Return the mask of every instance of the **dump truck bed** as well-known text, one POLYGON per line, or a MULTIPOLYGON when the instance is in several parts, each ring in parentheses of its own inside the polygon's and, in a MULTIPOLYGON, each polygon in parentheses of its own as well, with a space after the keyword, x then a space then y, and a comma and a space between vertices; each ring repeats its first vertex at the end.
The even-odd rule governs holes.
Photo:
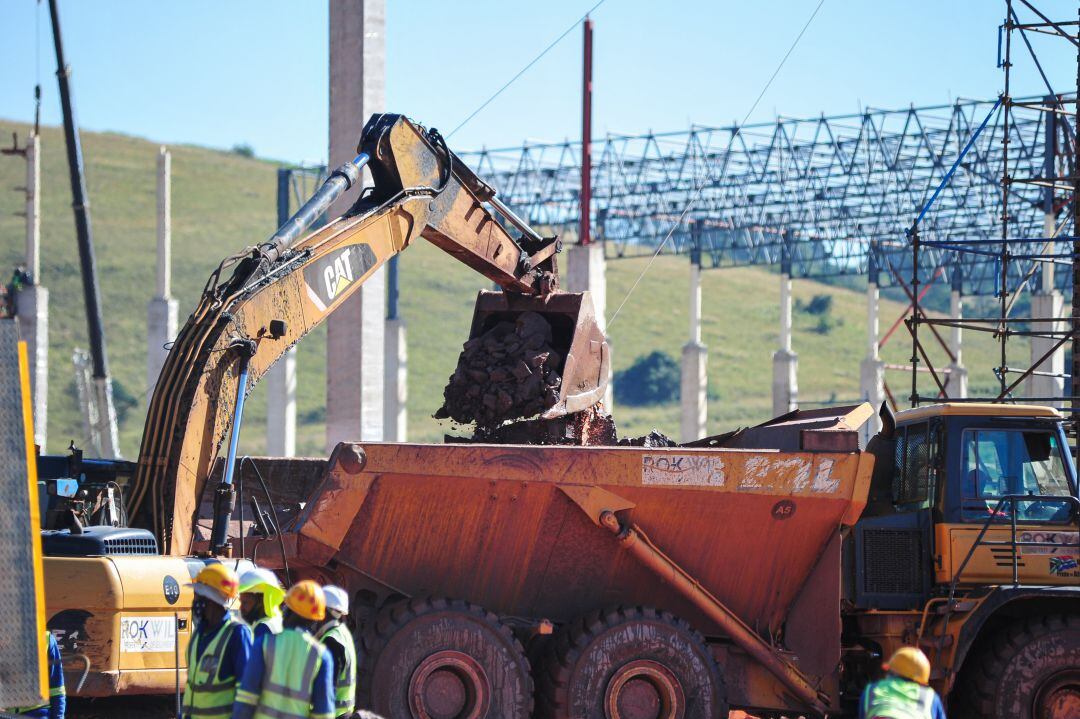
POLYGON ((737 449, 388 444, 372 443, 339 447, 317 494, 301 516, 294 554, 317 565, 331 559, 383 585, 386 591, 410 596, 437 595, 467 599, 500 614, 565 621, 597 607, 623 603, 663 607, 685 617, 707 634, 714 629, 703 615, 632 558, 588 513, 607 508, 645 532, 651 541, 754 629, 771 635, 778 630, 813 567, 842 524, 853 524, 864 506, 872 462, 859 451, 796 451, 737 449))

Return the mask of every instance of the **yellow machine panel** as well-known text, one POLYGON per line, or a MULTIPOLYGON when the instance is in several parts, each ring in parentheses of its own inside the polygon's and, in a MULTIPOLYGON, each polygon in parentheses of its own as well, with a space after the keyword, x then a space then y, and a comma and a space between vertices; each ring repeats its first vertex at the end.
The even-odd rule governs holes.
MULTIPOLYGON (((1051 525, 1018 525, 1016 531, 1017 542, 1039 542, 1058 546, 1017 546, 1015 551, 1017 576, 1021 583, 1043 585, 1076 585, 1080 574, 1080 534, 1067 527, 1055 527, 1051 525)), ((1000 542, 1001 544, 982 544, 975 549, 962 572, 960 584, 1013 584, 1013 550, 1010 544, 1012 531, 1008 524, 989 528, 983 538, 983 542, 1000 542)), ((936 582, 948 584, 952 581, 977 539, 982 526, 969 524, 938 524, 935 529, 937 550, 941 559, 936 563, 936 582)))
POLYGON ((190 636, 192 592, 188 585, 190 577, 185 561, 178 558, 155 556, 110 556, 106 557, 49 557, 45 559, 46 599, 50 626, 56 634, 65 658, 81 655, 90 667, 82 691, 74 692, 83 668, 75 661, 65 663, 69 692, 85 696, 106 696, 121 692, 148 693, 172 693, 178 682, 183 682, 187 644, 190 636))

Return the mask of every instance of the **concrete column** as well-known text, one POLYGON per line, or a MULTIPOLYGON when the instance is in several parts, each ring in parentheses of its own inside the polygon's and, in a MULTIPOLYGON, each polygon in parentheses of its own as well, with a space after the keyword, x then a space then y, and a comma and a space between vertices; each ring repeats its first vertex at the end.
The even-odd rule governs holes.
MULTIPOLYGON (((1032 375, 1027 382, 1027 395, 1033 397, 1065 397, 1065 345, 1061 345, 1044 361, 1034 368, 1037 372, 1055 376, 1032 375)), ((1050 320, 1062 318, 1064 311, 1063 295, 1055 289, 1054 263, 1047 262, 1042 264, 1042 276, 1039 291, 1031 296, 1031 317, 1050 320)), ((1032 337, 1030 342, 1031 362, 1032 366, 1058 342, 1059 338, 1032 337)), ((1065 323, 1058 321, 1031 322, 1031 330, 1051 332, 1067 330, 1065 323)), ((1052 208, 1044 217, 1044 237, 1053 237, 1057 228, 1052 208)), ((1051 402, 1039 402, 1052 405, 1062 404, 1051 402)))
POLYGON ((41 285, 40 252, 40 138, 36 135, 30 135, 25 149, 26 171, 25 194, 25 214, 26 224, 24 269, 31 281, 17 292, 15 297, 17 320, 21 339, 27 342, 34 421, 35 443, 44 450, 47 439, 48 351, 48 290, 41 285))
POLYGON ((860 365, 860 390, 862 398, 874 408, 875 412, 871 420, 864 425, 863 438, 865 442, 881 428, 880 418, 877 412, 885 398, 884 391, 884 363, 879 356, 879 290, 876 280, 876 271, 872 266, 870 274, 872 281, 868 283, 867 294, 867 341, 866 354, 860 365))
POLYGON ((157 240, 156 291, 148 306, 147 317, 148 324, 147 339, 147 389, 155 387, 168 351, 165 346, 174 340, 177 332, 178 312, 178 303, 171 295, 171 155, 163 145, 159 150, 157 165, 157 240))
POLYGON ((689 340, 682 350, 681 375, 681 405, 680 442, 687 442, 702 438, 706 435, 707 411, 707 347, 702 343, 701 320, 701 293, 700 260, 699 255, 690 262, 689 303, 689 340))
MULTIPOLYGON (((378 270, 328 319, 327 360, 327 451, 344 440, 380 441, 384 435, 384 381, 386 294, 385 270, 378 270)), ((353 158, 365 122, 370 115, 383 110, 385 101, 385 0, 330 0, 329 13, 329 167, 336 167, 353 158)), ((330 209, 329 217, 337 217, 356 200, 360 186, 342 196, 330 209)))
MULTIPOLYGON (((958 327, 952 327, 950 334, 950 348, 956 359, 948 365, 948 377, 945 381, 946 392, 950 398, 962 399, 967 397, 968 393, 967 370, 963 364, 962 353, 962 330, 958 327)), ((958 320, 963 318, 963 305, 961 293, 957 290, 953 290, 950 295, 950 318, 958 320)))
MULTIPOLYGON (((572 292, 590 291, 598 325, 602 331, 606 331, 606 263, 602 242, 592 242, 586 245, 575 244, 570 247, 567 253, 567 267, 565 275, 566 290, 572 292)), ((605 409, 610 413, 613 406, 613 384, 610 376, 604 402, 605 409)))
MULTIPOLYGON (((962 350, 962 330, 958 327, 952 327, 949 341, 950 349, 955 358, 948 366, 949 375, 945 382, 946 392, 950 398, 959 399, 967 398, 968 392, 968 386, 967 371, 963 363, 962 350)), ((950 319, 959 320, 963 318, 963 306, 961 290, 962 286, 959 267, 954 269, 953 285, 950 295, 950 319)))
POLYGON ((296 453, 296 347, 292 347, 282 355, 269 371, 266 376, 268 398, 267 407, 267 455, 275 457, 293 457, 296 453))
POLYGON ((797 373, 798 357, 792 348, 792 318, 791 275, 783 272, 781 276, 780 317, 780 348, 773 355, 773 382, 772 391, 774 416, 780 416, 796 409, 798 405, 797 373))

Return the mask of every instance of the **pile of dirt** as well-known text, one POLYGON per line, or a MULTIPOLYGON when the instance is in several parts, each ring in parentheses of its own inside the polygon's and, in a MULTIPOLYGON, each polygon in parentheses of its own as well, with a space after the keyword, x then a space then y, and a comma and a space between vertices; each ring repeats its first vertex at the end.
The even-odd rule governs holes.
POLYGON ((534 419, 508 423, 490 430, 479 430, 470 438, 446 436, 446 442, 474 442, 496 444, 597 446, 613 446, 618 443, 614 420, 598 405, 586 410, 550 420, 534 419))
POLYGON ((649 448, 653 448, 674 447, 679 445, 676 442, 657 430, 654 429, 647 434, 640 437, 630 438, 625 438, 618 440, 618 446, 629 446, 649 448))
POLYGON ((513 322, 500 322, 479 336, 469 340, 464 345, 455 370, 444 390, 444 404, 434 415, 436 419, 450 419, 461 424, 475 424, 478 434, 489 433, 507 422, 536 416, 555 404, 563 381, 560 372, 564 358, 551 347, 553 329, 541 314, 525 311, 513 322))

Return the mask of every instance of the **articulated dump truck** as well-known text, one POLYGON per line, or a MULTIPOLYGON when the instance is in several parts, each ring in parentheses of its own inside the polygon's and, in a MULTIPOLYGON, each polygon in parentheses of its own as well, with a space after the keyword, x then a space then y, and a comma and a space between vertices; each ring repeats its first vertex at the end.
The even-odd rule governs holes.
MULTIPOLYGON (((240 555, 239 536, 259 564, 346 587, 354 600, 353 628, 362 643, 362 704, 388 717, 559 717, 619 719, 725 717, 730 706, 765 716, 840 715, 853 712, 859 692, 891 652, 903 645, 920 645, 934 664, 933 684, 948 700, 951 716, 1075 717, 1080 706, 1080 555, 1075 472, 1058 412, 1042 407, 950 403, 883 415, 884 429, 860 451, 859 431, 874 413, 867 404, 842 409, 799 411, 753 428, 670 448, 344 443, 327 461, 268 459, 247 464, 243 494, 262 500, 262 518, 232 521, 233 550, 240 555), (272 503, 284 530, 276 534, 266 505, 272 503)), ((205 521, 196 531, 198 543, 208 538, 205 521)))

